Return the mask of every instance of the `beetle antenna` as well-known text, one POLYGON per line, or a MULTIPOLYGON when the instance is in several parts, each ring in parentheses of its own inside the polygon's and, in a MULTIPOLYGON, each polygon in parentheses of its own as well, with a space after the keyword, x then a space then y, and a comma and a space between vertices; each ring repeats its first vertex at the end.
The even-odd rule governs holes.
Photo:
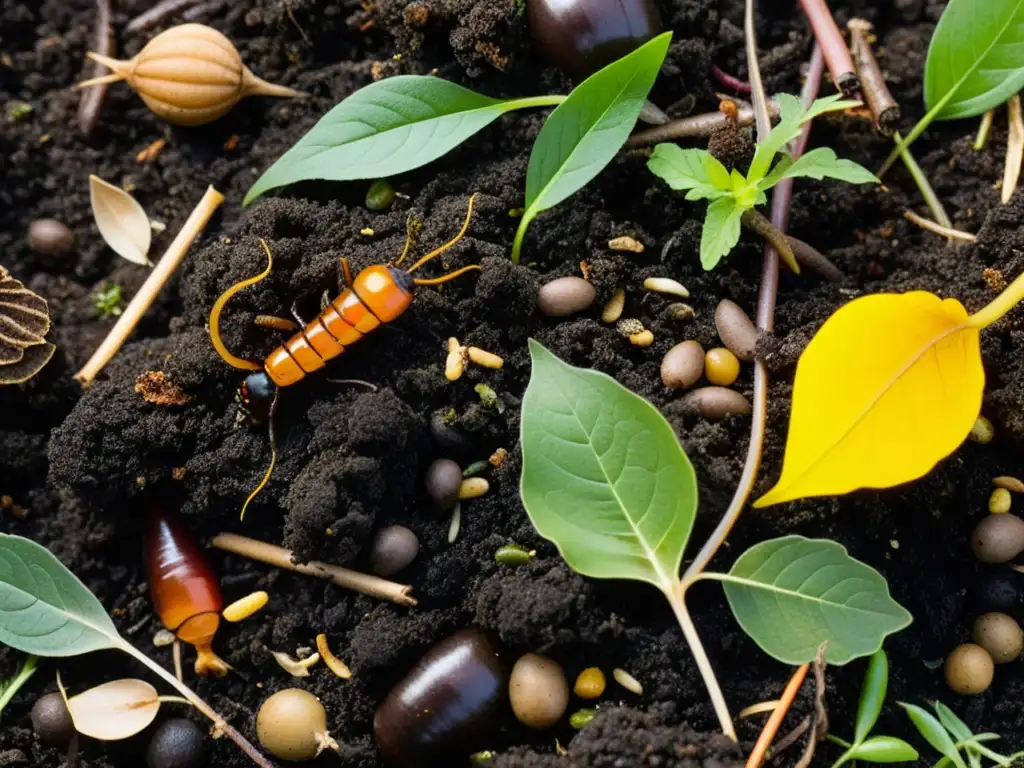
POLYGON ((227 302, 237 293, 245 288, 260 282, 270 274, 272 267, 272 257, 270 249, 265 240, 258 238, 267 256, 268 261, 266 269, 258 275, 241 281, 228 288, 217 300, 211 310, 209 321, 209 329, 211 340, 215 349, 225 362, 238 369, 254 371, 261 370, 261 366, 257 363, 234 355, 229 351, 223 341, 219 326, 220 316, 227 302))
POLYGON ((413 281, 417 286, 430 285, 436 285, 444 283, 454 279, 467 272, 473 270, 481 270, 482 266, 473 264, 459 269, 437 278, 427 279, 414 279, 413 281))
POLYGON ((244 520, 245 513, 250 502, 262 491, 269 481, 275 465, 277 455, 274 422, 277 406, 279 401, 280 389, 277 389, 272 400, 268 416, 268 425, 269 438, 271 449, 271 460, 266 472, 258 486, 254 489, 244 503, 241 510, 240 516, 240 520, 244 520))
POLYGON ((415 222, 411 211, 407 217, 407 235, 404 247, 402 253, 392 266, 399 266, 405 259, 415 238, 418 227, 415 222))
POLYGON ((453 239, 419 259, 416 263, 407 270, 410 274, 432 259, 451 248, 461 240, 468 230, 476 197, 478 193, 474 193, 469 200, 468 209, 464 223, 460 231, 453 239))

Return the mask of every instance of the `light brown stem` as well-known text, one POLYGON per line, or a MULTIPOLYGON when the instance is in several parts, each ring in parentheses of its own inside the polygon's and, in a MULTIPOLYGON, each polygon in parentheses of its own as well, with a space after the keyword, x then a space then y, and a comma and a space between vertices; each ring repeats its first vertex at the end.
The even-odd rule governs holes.
MULTIPOLYGON (((720 111, 702 114, 676 120, 633 134, 624 145, 627 150, 650 146, 661 142, 689 138, 707 137, 726 124, 733 123, 742 127, 751 125, 754 121, 754 108, 748 105, 742 105, 737 108, 736 120, 720 111)), ((774 102, 768 102, 769 113, 773 118, 778 116, 778 105, 774 102)))
POLYGON ((836 87, 848 98, 852 97, 860 87, 850 52, 825 0, 801 0, 801 5, 813 31, 815 37, 822 50, 829 70, 836 87))
POLYGON ((803 664, 796 671, 782 695, 779 705, 773 712, 763 729, 746 763, 746 768, 759 768, 764 760, 770 746, 778 732, 784 718, 792 705, 809 669, 809 664, 803 664))
POLYGON ((211 541, 214 547, 277 567, 309 575, 327 579, 336 585, 409 607, 417 605, 417 601, 408 594, 413 587, 335 565, 316 561, 296 565, 292 560, 292 552, 285 548, 236 534, 221 533, 211 541))
POLYGON ((164 285, 177 269, 195 238, 202 232, 212 215, 224 200, 223 195, 211 186, 192 212, 179 233, 126 308, 106 338, 87 363, 74 377, 85 386, 89 384, 113 357, 121 347, 155 299, 164 285))
POLYGON ((971 233, 944 226, 936 222, 921 216, 910 210, 905 210, 903 215, 907 220, 921 228, 947 238, 951 239, 955 239, 967 242, 973 242, 977 240, 977 236, 971 233))
MULTIPOLYGON (((77 117, 80 130, 86 137, 90 136, 96 125, 107 88, 103 76, 107 74, 107 67, 99 62, 95 62, 92 68, 93 78, 104 82, 99 86, 83 93, 79 105, 77 117)), ((97 0, 95 47, 100 54, 110 57, 114 55, 114 40, 111 24, 111 9, 110 0, 97 0)))
POLYGON ((800 274, 800 268, 791 246, 784 233, 775 227, 765 216, 754 209, 747 209, 742 215, 741 221, 743 225, 760 236, 775 249, 779 257, 793 273, 800 274))
POLYGON ((1004 205, 1009 202, 1017 186, 1021 170, 1021 165, 1024 158, 1024 120, 1022 116, 1021 98, 1019 94, 1015 94, 1008 102, 1009 116, 1009 130, 1003 183, 1001 193, 1001 201, 1004 205))
POLYGON ((899 105, 891 95, 868 38, 872 25, 863 19, 855 18, 846 23, 851 35, 851 46, 856 70, 860 81, 862 92, 875 121, 876 128, 885 136, 890 136, 898 128, 901 117, 899 105))

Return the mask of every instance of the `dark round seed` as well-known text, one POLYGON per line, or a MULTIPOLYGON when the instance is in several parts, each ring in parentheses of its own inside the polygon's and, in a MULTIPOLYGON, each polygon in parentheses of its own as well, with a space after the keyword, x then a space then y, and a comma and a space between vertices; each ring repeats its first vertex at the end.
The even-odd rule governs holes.
POLYGON ((64 224, 54 219, 39 219, 34 221, 29 225, 28 236, 28 244, 31 250, 42 255, 51 256, 67 255, 74 249, 74 236, 71 230, 64 224))
POLYGON ((146 751, 147 768, 198 768, 202 763, 204 747, 204 732, 192 721, 182 718, 175 718, 164 722, 156 729, 146 751))
POLYGON ((419 541, 415 534, 409 529, 403 526, 395 525, 383 529, 377 533, 371 546, 370 559, 371 571, 378 576, 387 577, 399 572, 413 562, 419 552, 419 541))
POLYGON ((539 289, 538 300, 538 306, 543 314, 554 317, 560 317, 570 315, 587 309, 596 299, 596 291, 592 284, 580 277, 571 276, 556 279, 545 284, 539 289))
POLYGON ((35 703, 31 711, 31 719, 34 731, 45 746, 63 749, 68 744, 75 733, 74 725, 69 711, 60 693, 56 692, 41 696, 35 703))
POLYGON ((449 459, 438 459, 429 466, 426 473, 426 491, 442 510, 451 508, 458 499, 458 494, 463 478, 461 467, 454 461, 449 459))
POLYGON ((394 201, 396 196, 396 192, 389 182, 385 179, 378 179, 371 184, 366 194, 365 201, 366 208, 372 211, 382 211, 388 209, 394 201))

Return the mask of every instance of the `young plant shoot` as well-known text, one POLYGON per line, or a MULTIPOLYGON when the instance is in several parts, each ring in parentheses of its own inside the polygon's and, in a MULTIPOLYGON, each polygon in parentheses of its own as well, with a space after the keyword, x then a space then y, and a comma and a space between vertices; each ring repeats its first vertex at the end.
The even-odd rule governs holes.
POLYGON ((909 625, 913 617, 890 597, 885 579, 868 566, 850 557, 842 546, 832 541, 788 536, 756 544, 738 557, 729 573, 697 573, 681 579, 679 569, 697 511, 697 484, 694 470, 670 426, 656 408, 603 373, 570 366, 531 339, 532 374, 522 405, 521 441, 523 454, 521 497, 531 521, 541 535, 555 543, 567 563, 579 573, 596 578, 623 578, 647 582, 662 591, 670 604, 698 664, 723 731, 735 740, 735 733, 725 701, 684 602, 686 589, 699 579, 722 580, 732 612, 746 633, 769 655, 787 664, 804 664, 814 660, 822 643, 827 642, 826 662, 840 665, 877 651, 886 636, 909 625))
POLYGON ((1024 753, 1019 752, 1009 756, 1002 755, 987 747, 984 743, 1000 739, 999 734, 990 732, 975 734, 951 709, 937 701, 933 703, 936 716, 916 705, 901 703, 915 728, 928 743, 944 756, 935 764, 935 768, 982 768, 982 758, 986 758, 996 765, 1005 768, 1018 764, 1024 753))
MULTIPOLYGON (((785 152, 789 142, 798 137, 803 124, 824 113, 842 110, 859 104, 836 95, 816 100, 809 108, 805 108, 797 97, 782 93, 777 99, 781 115, 780 121, 756 148, 755 155, 745 175, 734 169, 731 173, 710 153, 702 149, 682 149, 675 144, 659 143, 648 163, 649 170, 676 190, 687 191, 686 200, 709 200, 700 246, 700 259, 705 270, 712 270, 738 243, 744 217, 757 206, 767 203, 766 191, 787 178, 808 177, 820 180, 827 177, 857 184, 878 182, 874 175, 853 161, 838 158, 833 150, 826 148, 813 149, 795 161, 785 152), (781 152, 783 157, 772 167, 776 157, 781 152)), ((800 271, 795 261, 789 260, 789 265, 795 272, 800 271)))
POLYGON ((1024 298, 1024 278, 1022 274, 985 308, 970 315, 959 301, 923 291, 866 295, 843 306, 826 321, 800 356, 795 376, 790 424, 781 476, 775 486, 753 504, 757 508, 807 497, 844 494, 859 488, 889 488, 921 477, 964 442, 979 415, 985 379, 980 349, 980 332, 1000 319, 1024 298))
POLYGON ((4 708, 36 671, 39 659, 34 655, 27 655, 20 670, 11 677, 5 680, 0 680, 0 715, 2 715, 4 708))

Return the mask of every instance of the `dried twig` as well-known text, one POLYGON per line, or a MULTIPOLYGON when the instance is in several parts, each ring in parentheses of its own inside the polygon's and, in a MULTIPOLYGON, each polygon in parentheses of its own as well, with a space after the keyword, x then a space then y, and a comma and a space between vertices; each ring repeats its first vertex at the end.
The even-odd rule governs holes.
POLYGON ((826 691, 825 676, 826 665, 825 661, 826 641, 819 648, 813 667, 815 678, 814 719, 814 726, 801 759, 795 764, 793 768, 809 768, 814 756, 817 743, 823 739, 828 732, 829 722, 825 702, 825 695, 826 691))
POLYGON ((800 270, 792 248, 785 234, 774 226, 766 217, 755 209, 747 209, 742 215, 741 221, 744 226, 759 235, 775 249, 779 256, 790 270, 799 275, 800 270))
POLYGON ((1019 94, 1014 94, 1008 102, 1009 116, 1009 130, 1004 175, 1001 193, 1001 201, 1004 205, 1009 202, 1017 187, 1021 169, 1022 160, 1024 160, 1024 121, 1022 117, 1021 98, 1019 94))
POLYGON ((813 715, 807 715, 802 719, 798 725, 785 736, 777 741, 771 750, 769 751, 766 759, 773 760, 792 745, 811 729, 813 721, 813 715))
POLYGON ((370 596, 387 600, 403 606, 415 606, 418 602, 408 594, 413 587, 400 584, 375 576, 348 569, 341 566, 316 561, 300 564, 293 563, 291 550, 236 534, 222 533, 212 540, 213 547, 281 568, 326 579, 339 586, 357 591, 370 596))
POLYGON ((908 220, 921 228, 951 239, 955 239, 967 242, 973 242, 977 240, 977 236, 970 233, 939 224, 934 221, 925 218, 909 210, 905 210, 903 215, 908 220))
POLYGON ((809 244, 791 235, 786 235, 785 238, 797 261, 802 266, 807 267, 825 280, 832 282, 838 282, 844 279, 844 274, 823 254, 809 244))
POLYGON ((162 0, 148 10, 129 21, 124 30, 126 34, 131 34, 151 28, 168 16, 174 13, 197 3, 199 0, 162 0))
POLYGON ((801 0, 801 5, 813 31, 816 40, 821 47, 835 86, 847 97, 852 97, 860 88, 852 57, 848 48, 825 0, 801 0))
POLYGON ((995 111, 994 109, 990 109, 983 115, 973 147, 974 151, 980 151, 984 149, 987 144, 993 123, 995 111))
MULTIPOLYGON (((634 149, 653 145, 662 142, 688 138, 707 137, 726 124, 735 124, 741 126, 748 126, 754 123, 754 109, 748 105, 739 105, 735 120, 721 111, 706 113, 676 120, 633 134, 625 144, 626 149, 634 149)), ((769 112, 772 118, 778 117, 778 105, 774 102, 769 102, 769 112)))
POLYGON ((84 385, 88 385, 117 352, 134 329, 143 315, 151 305, 164 285, 177 269, 195 238, 204 229, 210 218, 223 201, 223 195, 211 186, 192 212, 179 233, 126 308, 103 342, 86 364, 74 377, 84 385))
POLYGON ((892 96, 872 49, 869 37, 872 27, 866 20, 855 18, 849 21, 847 26, 851 34, 852 51, 855 65, 864 97, 875 121, 876 128, 885 136, 890 136, 898 128, 901 117, 900 107, 892 96))
POLYGON ((716 65, 711 65, 711 75, 723 85, 739 93, 747 94, 751 94, 751 87, 749 83, 727 73, 716 65))
MULTIPOLYGON (((86 137, 90 136, 95 127, 109 85, 105 83, 82 92, 77 117, 79 128, 86 137)), ((111 25, 111 0, 96 0, 97 12, 94 44, 92 50, 106 57, 113 57, 115 53, 114 35, 111 25)), ((111 71, 104 65, 95 60, 91 68, 90 79, 104 76, 111 71)))
POLYGON ((746 763, 746 768, 759 768, 784 719, 797 695, 809 669, 809 664, 804 664, 797 669, 783 693, 780 699, 780 704, 773 712, 763 729, 746 763))

